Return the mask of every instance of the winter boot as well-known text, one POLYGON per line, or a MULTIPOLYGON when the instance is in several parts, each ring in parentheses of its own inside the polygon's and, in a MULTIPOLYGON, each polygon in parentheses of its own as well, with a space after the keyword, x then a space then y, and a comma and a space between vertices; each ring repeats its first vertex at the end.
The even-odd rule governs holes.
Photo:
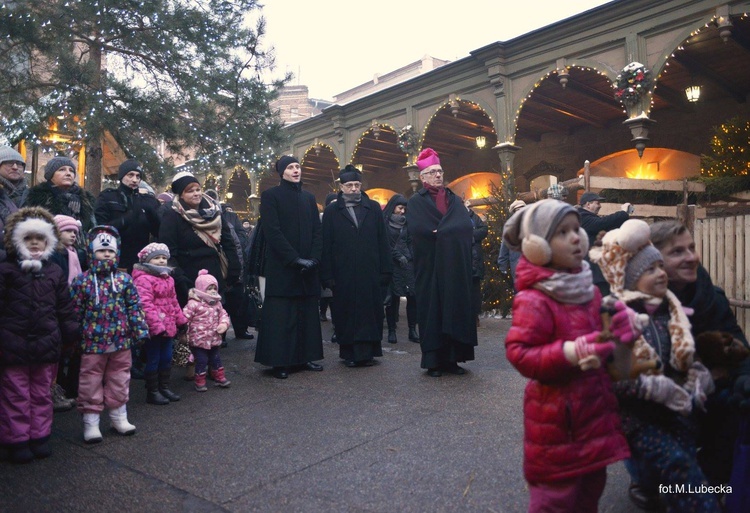
POLYGON ((51 394, 53 402, 53 412, 61 412, 68 411, 75 406, 75 400, 67 398, 64 389, 58 384, 56 383, 51 386, 51 394))
POLYGON ((40 459, 49 457, 52 453, 48 442, 50 437, 47 436, 42 438, 37 439, 33 439, 29 441, 29 447, 35 458, 40 459))
POLYGON ((388 332, 388 337, 387 339, 388 343, 395 344, 397 343, 397 339, 396 330, 394 329, 389 329, 388 332))
POLYGON ((419 336, 417 332, 416 325, 411 325, 413 326, 409 326, 408 337, 409 340, 413 342, 419 342, 419 336))
POLYGON ((223 367, 217 369, 211 369, 211 375, 212 379, 216 382, 216 386, 221 386, 219 387, 225 388, 229 387, 231 383, 225 376, 225 371, 223 367))
POLYGON ((157 371, 149 371, 145 373, 145 377, 147 393, 147 404, 166 405, 171 401, 162 395, 159 389, 159 377, 157 371))
POLYGON ((85 442, 90 444, 97 443, 102 441, 102 436, 99 428, 100 416, 98 413, 83 413, 83 420, 84 430, 83 437, 85 442))
POLYGON ((204 392, 208 390, 206 384, 206 373, 205 372, 201 373, 195 373, 195 390, 199 392, 204 392))
POLYGON ((111 428, 122 435, 133 435, 136 430, 135 426, 128 422, 127 416, 126 405, 121 406, 110 410, 109 413, 111 424, 111 428))
POLYGON ((29 442, 19 442, 21 443, 9 444, 7 447, 9 451, 10 455, 10 459, 12 463, 19 464, 23 464, 28 463, 34 460, 34 455, 30 449, 29 442))
POLYGON ((186 381, 193 381, 195 378, 195 363, 193 362, 189 362, 186 367, 186 370, 185 375, 183 379, 186 381))
POLYGON ((165 369, 160 369, 158 373, 158 388, 161 395, 167 399, 172 402, 176 402, 180 400, 180 396, 176 394, 169 389, 169 384, 171 372, 171 368, 167 368, 165 369))

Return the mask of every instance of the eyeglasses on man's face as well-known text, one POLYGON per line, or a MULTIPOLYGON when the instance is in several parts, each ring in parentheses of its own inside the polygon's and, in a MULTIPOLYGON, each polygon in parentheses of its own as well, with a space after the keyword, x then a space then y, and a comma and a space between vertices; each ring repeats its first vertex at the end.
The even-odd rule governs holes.
POLYGON ((342 188, 349 190, 352 190, 361 189, 362 185, 362 183, 358 182, 346 182, 348 183, 341 184, 342 188))
POLYGON ((25 167, 25 163, 20 161, 6 161, 0 164, 0 165, 10 167, 18 167, 22 169, 26 168, 25 167))
POLYGON ((444 175, 444 171, 441 169, 436 169, 438 170, 424 171, 420 173, 423 175, 431 176, 440 175, 444 175))

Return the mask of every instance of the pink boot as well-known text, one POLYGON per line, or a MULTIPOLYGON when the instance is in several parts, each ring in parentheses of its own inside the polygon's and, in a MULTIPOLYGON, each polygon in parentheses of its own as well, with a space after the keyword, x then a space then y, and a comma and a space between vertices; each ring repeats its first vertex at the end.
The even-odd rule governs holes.
POLYGON ((202 373, 196 373, 194 381, 195 390, 199 392, 203 392, 207 391, 206 380, 206 373, 204 372, 202 373))
POLYGON ((223 367, 215 370, 211 369, 211 376, 214 381, 216 381, 216 385, 224 388, 230 387, 231 382, 225 378, 225 372, 223 367))

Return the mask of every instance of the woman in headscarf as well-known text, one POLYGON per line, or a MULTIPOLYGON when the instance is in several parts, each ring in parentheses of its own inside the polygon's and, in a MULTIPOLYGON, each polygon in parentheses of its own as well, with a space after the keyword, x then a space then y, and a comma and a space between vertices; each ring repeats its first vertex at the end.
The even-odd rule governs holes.
POLYGON ((174 274, 175 286, 180 305, 184 306, 187 302, 189 289, 193 286, 200 270, 205 269, 217 279, 222 297, 228 287, 233 285, 239 280, 241 267, 229 226, 222 220, 221 209, 219 202, 204 194, 198 180, 189 172, 180 172, 173 178, 171 187, 175 197, 170 209, 165 212, 161 222, 159 233, 159 241, 167 245, 171 254, 170 264, 177 267, 174 274))
POLYGON ((419 342, 419 337, 416 329, 417 319, 415 289, 415 280, 411 238, 408 232, 405 218, 407 199, 402 195, 396 194, 389 201, 383 211, 384 218, 387 228, 387 235, 393 263, 393 276, 387 293, 385 311, 388 328, 388 343, 397 343, 396 330, 401 297, 407 297, 407 305, 406 310, 409 329, 408 339, 413 342, 419 342))
POLYGON ((81 188, 76 182, 76 163, 71 159, 64 156, 56 156, 46 163, 44 176, 47 181, 32 187, 29 191, 25 206, 39 206, 45 208, 54 215, 67 215, 81 222, 82 226, 81 233, 85 233, 96 225, 94 212, 96 199, 91 193, 81 188))

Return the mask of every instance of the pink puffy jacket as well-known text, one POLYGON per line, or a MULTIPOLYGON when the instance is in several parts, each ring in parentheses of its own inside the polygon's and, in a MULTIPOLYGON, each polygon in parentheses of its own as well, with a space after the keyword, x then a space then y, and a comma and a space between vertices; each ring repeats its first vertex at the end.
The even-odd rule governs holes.
POLYGON ((516 270, 516 285, 519 291, 514 300, 512 326, 505 341, 507 358, 522 375, 530 379, 526 387, 524 401, 524 475, 529 482, 548 482, 573 478, 596 470, 629 456, 628 444, 621 432, 617 401, 613 392, 610 378, 603 366, 598 369, 583 371, 566 360, 562 350, 563 342, 601 329, 600 305, 602 296, 596 288, 593 301, 583 304, 562 304, 541 291, 532 288, 535 283, 552 275, 555 271, 549 268, 533 265, 522 256, 516 270))
POLYGON ((174 282, 172 276, 155 276, 138 268, 137 263, 132 274, 149 330, 149 336, 154 336, 164 333, 169 337, 175 337, 178 327, 188 323, 177 301, 174 282))
POLYGON ((183 312, 189 323, 188 330, 188 342, 190 346, 206 349, 211 349, 212 346, 218 346, 222 344, 221 336, 216 330, 220 324, 225 324, 230 327, 230 319, 227 313, 222 306, 221 302, 217 301, 213 304, 204 301, 195 294, 192 288, 189 293, 189 300, 186 306, 184 307, 183 312))

